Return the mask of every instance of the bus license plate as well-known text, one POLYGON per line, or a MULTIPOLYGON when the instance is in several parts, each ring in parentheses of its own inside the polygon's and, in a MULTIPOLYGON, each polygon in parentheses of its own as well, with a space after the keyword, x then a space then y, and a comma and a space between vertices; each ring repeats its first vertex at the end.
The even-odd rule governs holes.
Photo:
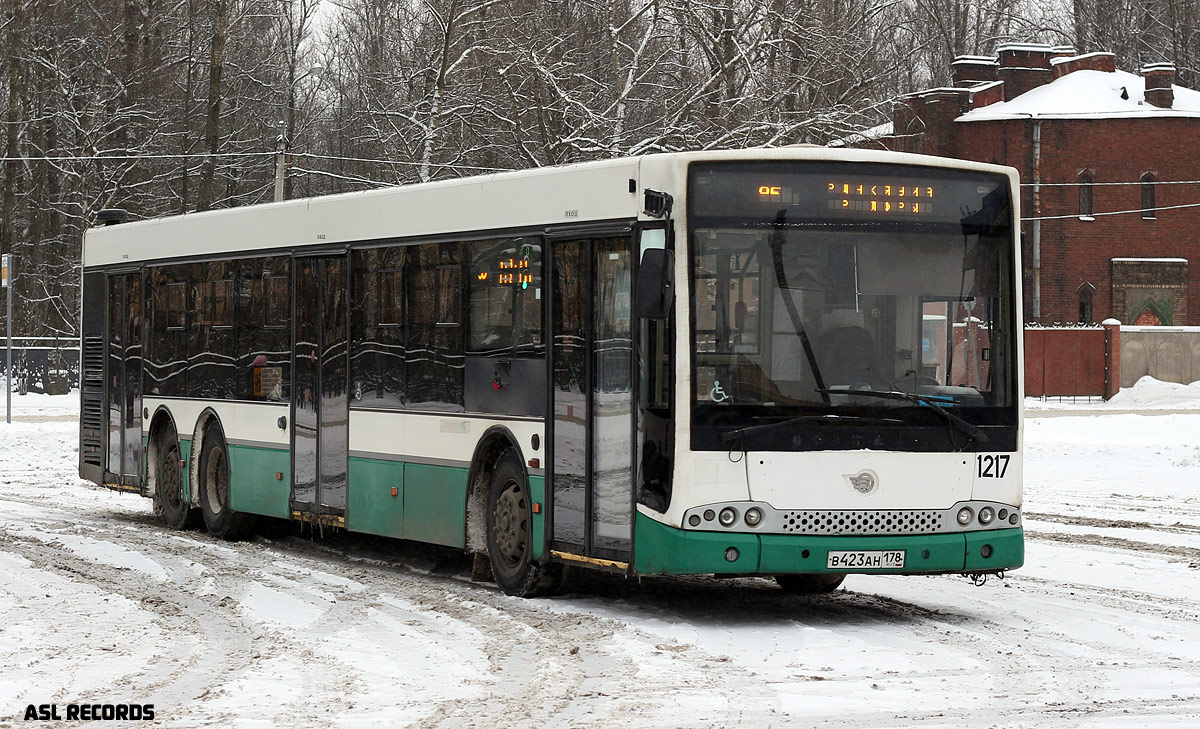
POLYGON ((904 567, 906 551, 902 550, 892 551, 829 551, 827 559, 827 568, 834 569, 900 569, 904 567))

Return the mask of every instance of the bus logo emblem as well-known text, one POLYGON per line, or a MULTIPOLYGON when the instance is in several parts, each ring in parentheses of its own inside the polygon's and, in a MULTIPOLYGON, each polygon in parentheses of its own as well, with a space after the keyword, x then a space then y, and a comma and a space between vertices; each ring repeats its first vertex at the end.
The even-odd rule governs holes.
POLYGON ((852 487, 857 491, 863 494, 868 494, 875 490, 878 482, 878 477, 873 471, 865 470, 856 475, 846 474, 844 476, 852 487))

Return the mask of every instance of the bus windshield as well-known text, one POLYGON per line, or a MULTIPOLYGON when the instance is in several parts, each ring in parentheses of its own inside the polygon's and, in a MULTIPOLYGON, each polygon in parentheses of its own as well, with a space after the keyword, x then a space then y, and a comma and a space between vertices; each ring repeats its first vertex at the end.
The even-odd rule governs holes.
POLYGON ((882 449, 895 450, 991 449, 1015 443, 1016 359, 1012 214, 1005 177, 922 168, 821 164, 819 169, 726 163, 692 171, 690 217, 693 371, 693 446, 699 449, 729 449, 732 431, 748 450, 882 449))

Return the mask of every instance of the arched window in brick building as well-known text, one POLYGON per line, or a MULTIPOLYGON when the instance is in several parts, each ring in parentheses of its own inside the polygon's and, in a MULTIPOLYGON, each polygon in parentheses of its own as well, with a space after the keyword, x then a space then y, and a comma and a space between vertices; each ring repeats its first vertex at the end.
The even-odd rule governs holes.
POLYGON ((1152 219, 1156 218, 1155 186, 1156 181, 1155 174, 1148 172, 1141 176, 1141 193, 1142 197, 1141 214, 1143 219, 1152 219))
POLYGON ((1078 307, 1079 316, 1078 321, 1081 324, 1089 324, 1094 322, 1093 311, 1093 296, 1096 290, 1095 286, 1089 282, 1085 281, 1077 287, 1078 307))
POLYGON ((1091 217, 1093 214, 1093 187, 1094 177, 1090 170, 1083 170, 1078 175, 1077 179, 1079 190, 1079 216, 1084 217, 1091 217))

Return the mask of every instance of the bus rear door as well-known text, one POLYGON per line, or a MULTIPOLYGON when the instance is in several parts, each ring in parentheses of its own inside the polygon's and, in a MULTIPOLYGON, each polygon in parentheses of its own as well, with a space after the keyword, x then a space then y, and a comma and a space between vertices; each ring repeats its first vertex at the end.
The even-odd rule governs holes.
POLYGON ((143 304, 141 271, 108 274, 107 280, 107 332, 104 398, 107 417, 107 444, 104 462, 104 482, 110 486, 127 490, 138 490, 141 484, 142 422, 141 386, 142 364, 142 324, 143 304))
POLYGON ((293 515, 303 520, 343 526, 347 500, 348 437, 347 300, 349 290, 345 254, 294 258, 294 386, 292 390, 292 449, 293 455, 291 501, 293 515))

